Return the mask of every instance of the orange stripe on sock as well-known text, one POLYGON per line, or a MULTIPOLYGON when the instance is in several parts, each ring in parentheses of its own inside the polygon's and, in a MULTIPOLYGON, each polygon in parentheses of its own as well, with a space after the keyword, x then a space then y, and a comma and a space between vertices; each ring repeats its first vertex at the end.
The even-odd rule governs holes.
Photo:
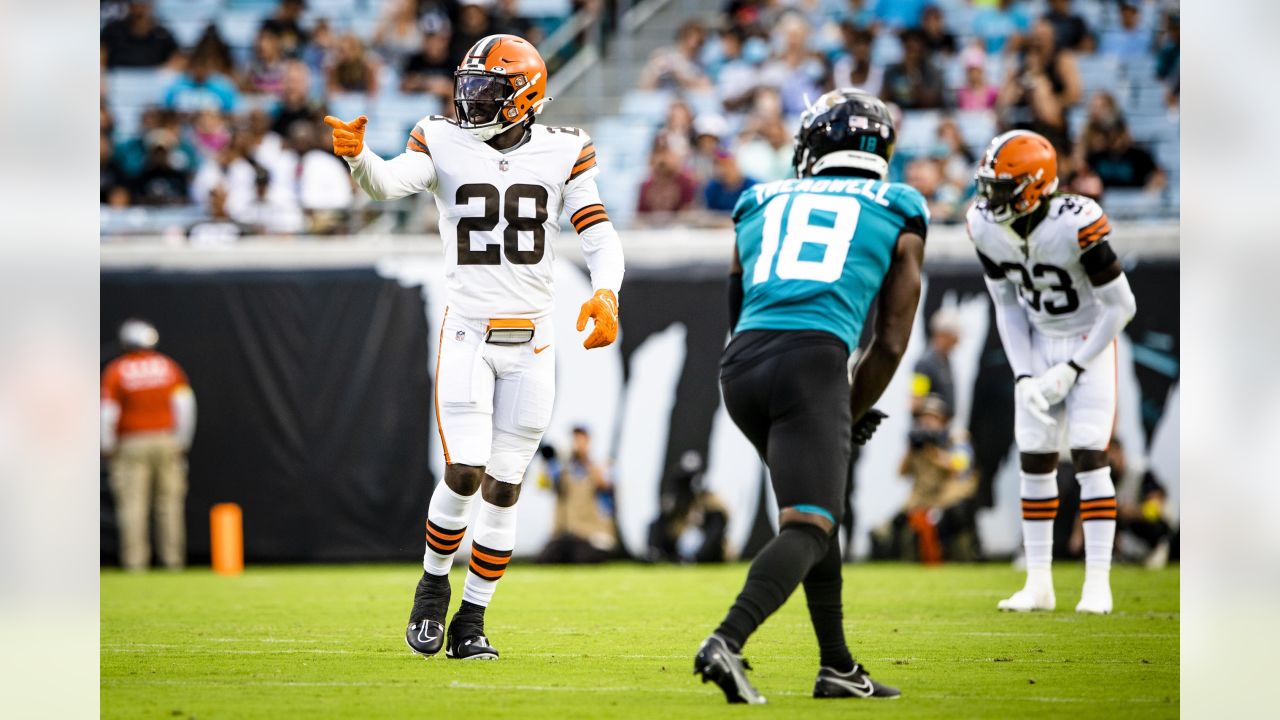
POLYGON ((475 562, 471 562, 469 568, 471 571, 484 578, 492 580, 497 580, 504 574, 505 569, 493 571, 478 566, 475 562))
POLYGON ((502 557, 491 555, 477 549, 473 545, 472 552, 472 556, 493 564, 501 565, 505 565, 510 562, 511 557, 502 557))

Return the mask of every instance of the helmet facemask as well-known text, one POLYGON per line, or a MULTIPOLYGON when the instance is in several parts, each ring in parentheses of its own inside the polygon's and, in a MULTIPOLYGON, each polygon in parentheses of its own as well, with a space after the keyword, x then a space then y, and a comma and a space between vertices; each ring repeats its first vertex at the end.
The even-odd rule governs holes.
POLYGON ((1056 189, 1057 183, 1056 177, 1041 193, 1036 193, 1034 200, 1029 199, 1028 190, 1042 181, 1044 172, 1038 169, 1034 175, 1030 174, 1013 177, 1006 174, 1002 177, 998 176, 991 167, 983 166, 976 172, 977 207, 995 222, 1005 222, 1029 213, 1039 205, 1041 197, 1051 194, 1056 189))
POLYGON ((523 75, 510 75, 481 70, 461 70, 455 71, 455 95, 454 102, 459 125, 470 132, 479 140, 486 141, 508 129, 524 118, 514 102, 517 92, 529 83, 523 75))

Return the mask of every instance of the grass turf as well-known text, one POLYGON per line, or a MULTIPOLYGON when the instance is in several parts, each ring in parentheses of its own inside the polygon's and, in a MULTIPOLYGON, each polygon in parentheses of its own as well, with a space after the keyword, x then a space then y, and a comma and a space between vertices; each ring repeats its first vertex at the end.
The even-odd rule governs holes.
MULTIPOLYGON (((649 567, 627 564, 574 568, 549 568, 517 563, 502 583, 486 621, 491 639, 503 654, 498 662, 465 662, 412 656, 401 636, 419 570, 410 566, 313 566, 250 568, 242 577, 223 578, 201 570, 133 576, 106 570, 101 575, 101 705, 103 717, 283 718, 287 717, 590 718, 701 718, 759 716, 822 718, 856 714, 888 718, 981 717, 1177 717, 1179 696, 1179 572, 1120 567, 1112 573, 1117 612, 1109 617, 1079 616, 1072 612, 1084 573, 1079 565, 1061 565, 1054 571, 1060 608, 1055 613, 1005 614, 995 611, 995 602, 1020 586, 1022 576, 1005 565, 952 566, 852 565, 845 570, 845 626, 853 652, 879 679, 904 690, 900 701, 814 700, 809 697, 817 665, 816 646, 800 590, 748 643, 745 653, 756 669, 750 676, 771 703, 759 708, 728 707, 714 685, 700 685, 690 673, 697 644, 721 619, 744 578, 746 566, 649 567)), ((461 571, 453 575, 455 609, 461 597, 461 571)))

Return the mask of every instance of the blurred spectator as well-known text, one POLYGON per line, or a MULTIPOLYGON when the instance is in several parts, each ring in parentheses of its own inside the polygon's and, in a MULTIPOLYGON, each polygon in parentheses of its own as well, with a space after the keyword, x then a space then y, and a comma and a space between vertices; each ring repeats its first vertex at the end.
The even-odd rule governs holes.
POLYGON ((931 215, 931 221, 940 223, 953 222, 962 215, 962 196, 956 189, 944 182, 943 172, 939 159, 934 157, 918 157, 907 162, 905 169, 905 182, 919 191, 926 201, 931 215))
POLYGON ((678 99, 670 103, 664 123, 655 136, 655 142, 660 141, 664 143, 677 154, 682 163, 689 157, 694 136, 694 119, 692 110, 687 103, 682 100, 678 99))
POLYGON ((377 93, 378 64, 375 58, 367 52, 362 41, 353 33, 346 33, 338 39, 337 50, 328 74, 328 92, 333 93, 361 93, 372 95, 377 93))
POLYGON ((826 73, 826 69, 818 56, 807 48, 811 27, 799 13, 787 13, 781 18, 773 35, 781 45, 774 57, 760 69, 761 83, 776 87, 781 98, 783 112, 788 115, 798 115, 808 106, 809 102, 821 95, 820 85, 826 73))
POLYGON ((721 115, 704 113, 695 118, 693 129, 694 139, 693 151, 689 165, 698 183, 703 184, 709 181, 715 172, 719 154, 723 151, 723 140, 729 131, 728 122, 721 115))
POLYGON ((873 95, 879 96, 882 86, 883 68, 872 63, 872 48, 875 36, 871 30, 859 27, 847 21, 840 26, 844 52, 834 64, 832 72, 832 83, 835 88, 855 87, 873 95))
POLYGON ((166 108, 185 114, 193 114, 202 110, 211 109, 223 112, 235 112, 239 103, 239 97, 234 85, 228 78, 214 72, 213 62, 208 56, 196 55, 189 60, 187 71, 176 79, 166 92, 163 103, 166 108))
POLYGON ((984 52, 975 47, 969 47, 962 55, 965 73, 965 84, 957 92, 956 105, 959 110, 987 110, 994 107, 998 96, 998 89, 987 81, 984 52))
MULTIPOLYGON (((1116 531, 1133 535, 1145 545, 1147 551, 1143 560, 1146 569, 1160 569, 1166 566, 1169 560, 1178 558, 1177 535, 1170 523, 1167 507, 1168 493, 1157 477, 1148 469, 1141 477, 1136 493, 1116 493, 1125 495, 1118 504, 1117 515, 1118 523, 1116 531)), ((1112 476, 1116 481, 1119 489, 1123 490, 1126 482, 1128 468, 1125 450, 1119 439, 1113 437, 1107 451, 1112 476)))
POLYGON ((1052 24, 1042 19, 1035 23, 1015 66, 1009 74, 998 96, 997 107, 1004 128, 1028 129, 1040 133, 1052 142, 1061 154, 1068 154, 1070 146, 1067 134, 1066 111, 1080 100, 1082 83, 1078 66, 1073 52, 1055 47, 1052 24))
POLYGON ((726 110, 738 111, 749 105, 751 97, 759 81, 759 72, 757 66, 745 57, 746 39, 741 30, 731 26, 720 35, 721 51, 720 61, 715 73, 715 85, 718 96, 726 110))
POLYGON ((688 450, 681 455, 679 466, 664 487, 660 500, 660 514, 649 527, 647 561, 676 561, 700 563, 725 562, 725 537, 728 519, 727 511, 718 497, 705 487, 705 472, 702 455, 695 450, 688 450))
POLYGON ((232 137, 231 129, 224 115, 216 110, 209 109, 200 111, 194 115, 190 124, 189 135, 202 159, 214 156, 230 145, 232 137))
POLYGON ((754 179, 745 176, 741 171, 733 155, 725 151, 719 151, 714 174, 703 190, 703 196, 706 209, 721 213, 731 213, 741 193, 756 183, 754 179))
POLYGON ((650 90, 658 89, 696 91, 710 90, 712 86, 706 74, 698 63, 701 48, 707 34, 701 20, 688 20, 678 29, 675 46, 664 47, 654 51, 641 73, 638 85, 641 89, 650 90))
POLYGON ((566 463, 560 463, 553 448, 545 446, 541 449, 551 486, 556 494, 555 524, 552 537, 539 556, 539 563, 595 563, 611 559, 616 554, 617 536, 612 513, 612 487, 603 468, 591 459, 590 434, 585 427, 575 427, 573 431, 572 452, 566 463))
POLYGON ((994 5, 988 4, 978 8, 973 15, 971 28, 974 35, 982 40, 988 53, 997 54, 1006 50, 1006 46, 1013 45, 1016 50, 1016 43, 1020 35, 1026 32, 1031 27, 1031 18, 1023 6, 1013 0, 998 0, 994 5))
POLYGON ((196 164, 197 158, 195 148, 182 138, 182 126, 175 112, 159 107, 153 107, 145 110, 142 115, 140 132, 118 144, 114 154, 126 176, 134 179, 142 172, 155 139, 152 131, 160 131, 174 147, 175 167, 190 168, 196 164))
POLYGON ((127 179, 124 172, 115 156, 114 146, 108 133, 100 133, 100 203, 104 205, 119 203, 118 191, 124 190, 124 204, 128 205, 127 179), (112 195, 117 195, 114 203, 112 195))
POLYGON ((383 12, 374 31, 371 43, 385 61, 394 66, 401 67, 410 56, 421 51, 423 44, 423 32, 419 23, 416 0, 389 0, 383 6, 383 12))
POLYGON ((641 214, 658 214, 675 213, 688 209, 692 206, 697 190, 695 178, 683 167, 680 155, 665 141, 660 137, 656 141, 650 157, 650 173, 640 187, 637 210, 641 214))
POLYGON ((943 183, 948 184, 957 199, 956 206, 958 214, 963 210, 962 206, 972 191, 974 169, 976 165, 977 158, 966 143, 955 120, 949 117, 944 117, 939 121, 934 153, 939 163, 943 183))
POLYGON ((920 29, 926 48, 931 56, 945 55, 950 56, 956 54, 958 46, 955 36, 947 30, 942 10, 937 5, 930 5, 922 12, 920 29))
POLYGON ((280 0, 275 12, 261 23, 259 33, 268 32, 277 36, 285 54, 291 57, 297 57, 306 45, 310 36, 302 24, 302 15, 305 9, 305 0, 280 0))
POLYGON ((118 337, 124 353, 107 365, 102 374, 100 400, 102 453, 111 463, 111 486, 119 529, 121 562, 126 571, 144 571, 151 565, 150 518, 154 511, 160 560, 167 569, 181 569, 185 563, 184 509, 187 487, 185 454, 192 443, 196 421, 196 402, 184 370, 172 359, 155 350, 159 333, 149 322, 132 318, 121 325, 118 337))
POLYGON ((1152 36, 1148 28, 1142 27, 1139 6, 1134 2, 1121 0, 1119 7, 1120 22, 1118 27, 1112 27, 1103 33, 1097 49, 1100 53, 1114 56, 1124 61, 1147 55, 1151 52, 1152 36))
POLYGON ((300 233, 304 227, 304 218, 295 196, 283 188, 281 183, 273 183, 269 172, 259 167, 255 172, 253 197, 240 208, 232 211, 232 217, 239 223, 253 233, 273 235, 277 234, 290 235, 300 233))
POLYGON ((206 27, 197 41, 188 53, 189 57, 200 56, 207 59, 213 72, 230 77, 234 75, 234 64, 230 48, 223 38, 216 24, 211 21, 206 27))
POLYGON ((1151 154, 1144 149, 1135 145, 1123 119, 1118 117, 1112 126, 1102 129, 1103 150, 1089 153, 1085 159, 1087 164, 1098 176, 1105 190, 1117 188, 1141 188, 1153 193, 1165 188, 1166 180, 1165 175, 1156 164, 1151 154))
POLYGON ((960 341, 962 327, 959 313, 954 307, 944 306, 935 311, 929 322, 929 346, 915 364, 912 381, 912 414, 921 412, 925 400, 930 396, 938 398, 946 409, 946 420, 950 422, 956 398, 950 355, 960 341))
POLYGON ((291 177, 297 178, 297 191, 300 204, 308 220, 308 232, 323 234, 340 231, 345 218, 345 211, 350 208, 354 195, 350 172, 345 162, 333 154, 331 148, 321 142, 322 133, 316 123, 296 122, 291 126, 289 136, 289 152, 285 158, 297 163, 291 177))
POLYGON ((134 183, 134 204, 159 206, 187 204, 188 185, 187 168, 179 154, 174 152, 177 144, 177 137, 164 129, 157 129, 148 132, 145 138, 146 154, 144 164, 134 183))
POLYGON ((875 0, 873 11, 874 17, 879 21, 890 28, 908 28, 912 29, 920 27, 922 14, 935 0, 875 0))
POLYGON ((1180 91, 1180 17, 1178 12, 1172 10, 1164 16, 1164 27, 1158 42, 1156 57, 1156 77, 1165 83, 1168 90, 1166 98, 1168 106, 1173 107, 1178 104, 1180 91))
POLYGON ((481 39, 496 32, 493 27, 490 13, 484 0, 462 0, 461 5, 457 12, 457 24, 453 27, 450 56, 460 60, 473 45, 481 39))
POLYGON ((308 67, 300 61, 289 61, 286 65, 282 83, 282 90, 279 103, 275 109, 271 129, 283 138, 289 136, 290 127, 297 121, 319 123, 324 114, 323 104, 311 98, 311 76, 308 67))
POLYGON ((155 20, 153 0, 134 0, 128 4, 127 14, 122 18, 107 23, 100 34, 100 44, 108 68, 151 68, 161 66, 176 59, 178 45, 170 31, 155 20))
POLYGON ((221 188, 229 201, 230 208, 238 208, 248 203, 255 193, 254 185, 258 169, 245 155, 243 146, 244 142, 240 139, 240 148, 229 143, 212 158, 202 163, 191 182, 191 196, 194 203, 202 205, 209 199, 214 189, 221 188))
POLYGON ((188 240, 192 245, 201 246, 226 245, 238 241, 243 231, 239 224, 233 220, 227 210, 227 190, 219 184, 209 192, 208 203, 208 218, 192 225, 188 231, 188 240))
POLYGON ((885 71, 880 96, 884 101, 895 103, 904 110, 941 108, 944 104, 944 79, 936 67, 930 62, 924 36, 921 32, 912 30, 902 33, 903 53, 902 61, 888 66, 885 71))
POLYGON ((951 410, 938 396, 930 395, 922 402, 908 437, 909 447, 901 462, 899 470, 900 476, 912 482, 912 489, 903 509, 893 518, 872 532, 873 557, 880 559, 918 560, 926 564, 939 564, 945 559, 965 561, 977 559, 978 552, 971 499, 976 489, 976 480, 970 470, 971 452, 966 444, 956 442, 946 428, 951 410))
POLYGON ((321 18, 312 27, 309 41, 297 56, 311 71, 317 77, 327 77, 328 69, 336 52, 337 44, 337 39, 327 19, 321 18))
POLYGON ((1079 52, 1090 34, 1087 24, 1081 16, 1073 12, 1072 0, 1049 0, 1049 8, 1044 17, 1053 27, 1056 44, 1060 47, 1079 52))
MULTIPOLYGON (((513 34, 524 38, 536 46, 543 40, 543 35, 539 26, 522 15, 520 11, 521 0, 497 0, 491 12, 492 21, 495 33, 513 34)), ((590 12, 594 4, 590 2, 584 2, 580 1, 573 3, 575 12, 590 12)))
POLYGON ((247 93, 264 93, 278 95, 282 90, 286 64, 286 59, 280 37, 270 32, 260 31, 255 39, 254 54, 249 63, 240 76, 240 89, 247 93))
POLYGON ((776 109, 777 97, 770 91, 761 91, 757 93, 756 113, 745 125, 735 152, 735 156, 744 174, 763 182, 767 182, 793 176, 792 162, 794 151, 792 132, 776 109))
POLYGON ((443 32, 423 33, 421 47, 415 52, 407 57, 401 71, 401 91, 407 93, 431 93, 439 96, 446 102, 451 101, 454 82, 453 73, 457 66, 457 60, 449 56, 449 41, 448 34, 443 32))

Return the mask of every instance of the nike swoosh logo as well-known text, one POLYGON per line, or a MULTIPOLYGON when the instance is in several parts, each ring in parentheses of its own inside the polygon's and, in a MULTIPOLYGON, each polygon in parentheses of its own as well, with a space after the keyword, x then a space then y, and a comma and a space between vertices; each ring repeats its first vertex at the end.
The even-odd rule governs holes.
POLYGON ((839 678, 828 676, 827 680, 836 684, 844 687, 863 697, 870 696, 873 692, 873 686, 869 678, 864 677, 861 682, 853 682, 839 678))
POLYGON ((548 344, 541 347, 535 348, 534 348, 533 352, 536 354, 540 354, 543 351, 550 347, 550 344, 548 344))
POLYGON ((439 635, 428 635, 426 631, 427 627, 424 625, 420 631, 418 638, 420 642, 432 642, 438 639, 439 635))

